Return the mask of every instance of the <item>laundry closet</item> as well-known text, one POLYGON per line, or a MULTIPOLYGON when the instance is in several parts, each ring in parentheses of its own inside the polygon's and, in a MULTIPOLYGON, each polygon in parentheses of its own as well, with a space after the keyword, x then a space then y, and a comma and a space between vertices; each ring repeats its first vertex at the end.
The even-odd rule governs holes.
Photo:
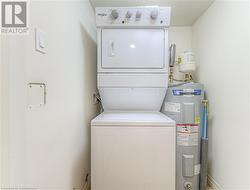
POLYGON ((193 1, 171 1, 167 0, 143 1, 118 0, 28 1, 6 1, 1 2, 0 65, 0 126, 1 164, 0 175, 1 189, 68 190, 179 190, 245 190, 250 189, 249 179, 250 175, 249 86, 249 29, 250 5, 248 1, 223 1, 215 0, 193 1))

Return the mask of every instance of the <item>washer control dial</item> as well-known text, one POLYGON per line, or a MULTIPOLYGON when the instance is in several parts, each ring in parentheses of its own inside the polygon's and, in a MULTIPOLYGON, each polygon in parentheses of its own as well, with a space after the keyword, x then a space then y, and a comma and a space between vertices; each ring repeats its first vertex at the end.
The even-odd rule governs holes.
POLYGON ((114 21, 115 20, 119 17, 119 12, 118 14, 117 9, 116 11, 115 9, 111 11, 111 17, 114 21))
POLYGON ((142 15, 141 11, 137 11, 136 14, 136 18, 137 20, 140 19, 142 15))
POLYGON ((126 17, 128 19, 130 19, 132 16, 132 12, 128 11, 127 10, 126 17))
POLYGON ((158 10, 154 10, 150 13, 152 14, 150 15, 152 20, 153 20, 157 19, 158 15, 158 10))

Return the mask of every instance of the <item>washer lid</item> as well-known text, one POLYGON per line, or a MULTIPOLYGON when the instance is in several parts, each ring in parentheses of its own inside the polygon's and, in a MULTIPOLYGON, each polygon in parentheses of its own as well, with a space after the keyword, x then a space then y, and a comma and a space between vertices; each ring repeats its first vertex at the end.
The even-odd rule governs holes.
POLYGON ((175 123, 176 122, 165 115, 159 112, 103 112, 103 113, 99 115, 91 121, 91 125, 94 126, 141 126, 160 127, 158 126, 165 127, 172 127, 175 123))

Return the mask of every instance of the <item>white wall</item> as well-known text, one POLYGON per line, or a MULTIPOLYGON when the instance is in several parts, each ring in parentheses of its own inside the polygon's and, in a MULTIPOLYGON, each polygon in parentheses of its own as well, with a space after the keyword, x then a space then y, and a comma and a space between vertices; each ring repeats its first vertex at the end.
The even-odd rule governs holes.
POLYGON ((249 64, 249 7, 247 1, 215 1, 210 8, 206 11, 204 15, 199 18, 193 27, 193 46, 197 56, 197 62, 199 67, 198 72, 198 78, 205 86, 210 105, 209 128, 208 134, 209 138, 209 174, 214 182, 218 182, 217 187, 227 190, 237 190, 250 189, 249 174, 249 138, 249 64))
POLYGON ((175 43, 176 45, 176 55, 178 55, 184 51, 191 50, 192 50, 192 28, 191 26, 175 27, 171 26, 169 29, 169 44, 175 43))
POLYGON ((75 186, 79 188, 84 181, 86 174, 90 172, 90 146, 89 142, 90 134, 90 120, 97 114, 97 107, 92 104, 92 93, 96 91, 96 34, 93 10, 88 1, 30 1, 30 34, 25 36, 1 37, 1 91, 2 99, 1 110, 3 110, 2 131, 2 142, 4 146, 2 161, 2 187, 20 187, 46 189, 71 189, 75 186), (42 82, 47 84, 47 103, 45 107, 29 110, 27 104, 27 84, 31 82, 42 82), (34 29, 36 25, 45 32, 47 49, 45 54, 34 51, 35 43, 35 36, 34 29))

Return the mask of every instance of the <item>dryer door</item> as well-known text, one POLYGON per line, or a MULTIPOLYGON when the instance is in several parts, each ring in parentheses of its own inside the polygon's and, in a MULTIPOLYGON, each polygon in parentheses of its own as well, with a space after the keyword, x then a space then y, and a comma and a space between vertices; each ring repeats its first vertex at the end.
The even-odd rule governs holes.
POLYGON ((165 60, 164 61, 165 53, 165 34, 164 29, 102 29, 102 68, 111 69, 159 69, 164 68, 165 60))

